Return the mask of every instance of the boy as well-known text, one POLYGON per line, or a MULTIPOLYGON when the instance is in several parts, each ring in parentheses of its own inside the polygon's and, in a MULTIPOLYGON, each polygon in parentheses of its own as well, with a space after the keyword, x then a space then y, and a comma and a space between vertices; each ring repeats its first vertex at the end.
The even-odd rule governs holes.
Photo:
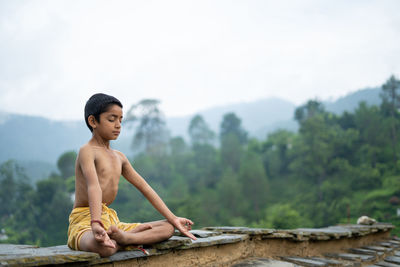
POLYGON ((71 249, 95 252, 104 257, 110 256, 126 245, 139 245, 156 243, 168 239, 173 235, 175 226, 180 232, 192 239, 197 239, 189 232, 193 223, 190 219, 176 217, 168 208, 158 195, 148 184, 133 168, 124 154, 110 148, 110 140, 115 140, 120 135, 122 116, 122 103, 114 97, 104 94, 95 94, 87 102, 85 106, 85 121, 93 136, 88 143, 81 147, 76 161, 75 170, 76 179, 75 184, 75 204, 69 218, 68 245, 71 249), (137 188, 167 220, 146 223, 142 224, 136 223, 129 224, 120 222, 115 211, 107 206, 113 202, 117 195, 119 179, 121 175, 137 188))

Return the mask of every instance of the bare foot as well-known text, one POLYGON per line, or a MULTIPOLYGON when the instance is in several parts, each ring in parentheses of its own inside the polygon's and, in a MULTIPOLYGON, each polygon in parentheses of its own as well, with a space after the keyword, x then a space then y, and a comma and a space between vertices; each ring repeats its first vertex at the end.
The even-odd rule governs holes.
POLYGON ((135 228, 127 232, 133 233, 136 233, 151 229, 153 228, 151 224, 141 224, 139 225, 135 228))
POLYGON ((125 232, 119 229, 114 225, 111 225, 107 231, 107 233, 111 239, 115 240, 118 244, 125 246, 125 245, 129 245, 130 243, 128 239, 127 232, 125 232))

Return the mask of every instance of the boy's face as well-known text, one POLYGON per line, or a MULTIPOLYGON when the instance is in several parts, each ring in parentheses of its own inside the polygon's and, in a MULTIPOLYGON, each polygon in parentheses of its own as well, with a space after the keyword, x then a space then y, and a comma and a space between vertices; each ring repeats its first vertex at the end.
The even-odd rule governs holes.
POLYGON ((120 133, 121 129, 121 124, 123 116, 122 108, 120 106, 114 104, 114 105, 110 106, 108 110, 100 115, 100 122, 95 122, 96 126, 97 127, 93 129, 103 138, 109 140, 113 140, 117 139, 120 133))

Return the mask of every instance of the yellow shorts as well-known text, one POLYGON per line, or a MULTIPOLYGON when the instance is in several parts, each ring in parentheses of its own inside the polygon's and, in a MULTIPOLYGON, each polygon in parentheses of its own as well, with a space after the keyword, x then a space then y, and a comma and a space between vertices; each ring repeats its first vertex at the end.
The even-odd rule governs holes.
MULTIPOLYGON (((79 207, 73 209, 69 217, 68 240, 68 246, 72 249, 79 250, 79 243, 82 236, 84 232, 91 230, 91 223, 90 225, 91 217, 89 207, 79 207)), ((108 207, 104 204, 102 204, 102 209, 101 220, 106 230, 112 225, 116 225, 120 229, 124 231, 128 231, 133 229, 137 227, 141 223, 126 223, 120 222, 114 209, 108 207)))

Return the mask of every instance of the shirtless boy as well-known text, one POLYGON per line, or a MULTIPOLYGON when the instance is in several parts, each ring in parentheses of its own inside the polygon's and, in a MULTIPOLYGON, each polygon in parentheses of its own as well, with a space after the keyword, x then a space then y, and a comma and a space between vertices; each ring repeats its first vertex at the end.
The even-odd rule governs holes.
POLYGON ((88 143, 81 147, 76 161, 75 172, 76 177, 75 188, 75 204, 69 218, 68 241, 68 246, 73 249, 99 253, 103 257, 110 256, 127 245, 140 245, 156 243, 168 239, 173 235, 174 227, 187 236, 194 240, 196 239, 189 231, 193 222, 188 219, 175 216, 168 208, 158 195, 134 169, 124 154, 110 148, 110 140, 116 140, 121 130, 121 123, 123 115, 121 102, 114 97, 104 94, 95 94, 87 102, 85 106, 85 121, 93 136, 88 143), (160 213, 164 216, 167 220, 144 223, 124 223, 120 222, 115 211, 108 207, 116 197, 118 189, 118 183, 121 175, 141 192, 160 213))

